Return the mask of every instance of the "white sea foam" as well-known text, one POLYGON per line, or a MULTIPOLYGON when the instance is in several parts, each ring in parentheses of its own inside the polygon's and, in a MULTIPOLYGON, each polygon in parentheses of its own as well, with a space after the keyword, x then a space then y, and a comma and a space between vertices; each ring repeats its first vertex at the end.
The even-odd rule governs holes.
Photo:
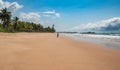
POLYGON ((102 35, 88 34, 64 34, 66 33, 62 34, 62 35, 72 38, 76 40, 88 41, 89 42, 95 43, 99 45, 100 45, 111 48, 115 49, 119 49, 120 51, 120 36, 114 36, 106 35, 102 35))

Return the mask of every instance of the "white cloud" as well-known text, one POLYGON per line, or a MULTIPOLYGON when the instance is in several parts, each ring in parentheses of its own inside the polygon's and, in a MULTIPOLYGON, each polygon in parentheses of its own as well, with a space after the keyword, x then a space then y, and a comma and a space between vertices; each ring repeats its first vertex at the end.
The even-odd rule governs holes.
POLYGON ((4 4, 3 3, 3 2, 4 1, 0 0, 0 5, 4 4))
POLYGON ((53 11, 48 11, 42 13, 48 14, 52 14, 56 13, 54 9, 53 11))
POLYGON ((109 19, 100 21, 95 23, 92 23, 82 24, 78 26, 74 27, 71 29, 69 30, 73 31, 77 31, 88 30, 96 30, 107 31, 111 30, 116 31, 118 30, 119 32, 120 28, 120 17, 116 17, 109 19))
POLYGON ((0 9, 5 8, 5 7, 9 10, 7 11, 14 12, 23 7, 23 5, 21 5, 16 2, 12 2, 12 3, 5 1, 5 2, 2 0, 0 0, 0 9))
POLYGON ((19 17, 21 21, 29 22, 40 23, 41 22, 40 18, 41 20, 40 15, 40 14, 35 12, 25 13, 21 12, 23 13, 20 13, 19 17))
POLYGON ((59 13, 54 10, 53 11, 49 11, 43 12, 44 14, 44 16, 49 17, 53 15, 57 17, 58 18, 62 17, 61 16, 60 13, 59 13))
POLYGON ((56 17, 59 17, 57 18, 61 17, 60 13, 56 13, 56 15, 55 13, 56 17))
POLYGON ((46 17, 51 17, 51 15, 44 14, 43 16, 46 17))

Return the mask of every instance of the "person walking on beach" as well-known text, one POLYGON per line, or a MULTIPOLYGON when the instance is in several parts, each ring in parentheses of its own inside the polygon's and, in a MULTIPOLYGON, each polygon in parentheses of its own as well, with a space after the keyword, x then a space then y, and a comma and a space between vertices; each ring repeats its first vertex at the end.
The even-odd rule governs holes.
POLYGON ((57 39, 59 37, 59 33, 57 33, 57 39))

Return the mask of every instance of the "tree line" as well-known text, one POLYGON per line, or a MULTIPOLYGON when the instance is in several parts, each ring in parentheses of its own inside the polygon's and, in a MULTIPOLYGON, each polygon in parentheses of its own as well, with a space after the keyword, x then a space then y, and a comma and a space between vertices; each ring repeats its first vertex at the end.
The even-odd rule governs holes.
POLYGON ((55 32, 55 29, 53 24, 52 27, 48 26, 49 27, 44 27, 43 25, 31 22, 20 21, 18 17, 13 18, 15 19, 11 19, 12 17, 11 12, 9 12, 8 13, 7 8, 4 8, 0 10, 0 22, 1 20, 0 25, 0 32, 55 32))

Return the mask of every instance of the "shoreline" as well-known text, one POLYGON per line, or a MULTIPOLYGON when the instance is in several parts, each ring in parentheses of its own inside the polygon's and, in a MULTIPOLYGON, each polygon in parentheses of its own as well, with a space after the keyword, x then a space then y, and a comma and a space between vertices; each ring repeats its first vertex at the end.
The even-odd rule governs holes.
POLYGON ((67 36, 65 37, 71 38, 75 40, 88 42, 92 43, 103 46, 103 47, 110 48, 117 50, 120 50, 120 42, 119 44, 120 40, 120 36, 112 36, 104 35, 100 35, 86 34, 62 34, 63 36, 67 36))
POLYGON ((59 35, 61 36, 58 38, 56 37, 56 33, 13 33, 0 33, 0 70, 118 70, 120 69, 119 64, 120 66, 120 51, 108 48, 105 48, 95 44, 87 42, 74 40, 70 38, 63 36, 59 35))

